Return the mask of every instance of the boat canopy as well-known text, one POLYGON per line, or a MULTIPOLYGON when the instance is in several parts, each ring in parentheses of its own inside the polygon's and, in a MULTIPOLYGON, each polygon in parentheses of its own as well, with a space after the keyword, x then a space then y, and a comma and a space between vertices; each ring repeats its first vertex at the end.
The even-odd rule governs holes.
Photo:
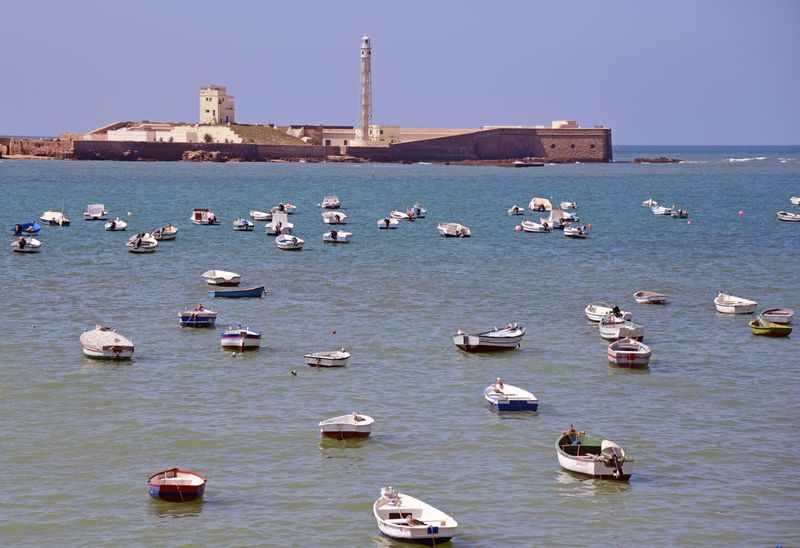
POLYGON ((529 204, 529 209, 536 211, 549 211, 553 208, 550 200, 544 198, 534 197, 529 204))

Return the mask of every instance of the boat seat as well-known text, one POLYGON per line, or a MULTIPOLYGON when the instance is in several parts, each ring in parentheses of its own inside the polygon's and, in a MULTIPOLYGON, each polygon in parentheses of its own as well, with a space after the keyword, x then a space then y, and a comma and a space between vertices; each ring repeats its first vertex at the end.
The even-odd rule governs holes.
POLYGON ((601 450, 600 446, 588 445, 567 445, 560 448, 569 455, 574 456, 590 454, 598 454, 599 456, 601 450))

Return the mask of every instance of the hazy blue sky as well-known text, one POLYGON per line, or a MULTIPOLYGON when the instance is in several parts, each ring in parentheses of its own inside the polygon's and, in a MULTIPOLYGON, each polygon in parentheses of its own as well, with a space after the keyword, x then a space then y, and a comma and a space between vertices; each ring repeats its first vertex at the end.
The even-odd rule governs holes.
POLYGON ((238 122, 354 124, 357 116, 360 36, 367 31, 373 40, 374 122, 407 126, 472 127, 487 124, 547 124, 554 119, 577 119, 583 126, 610 125, 615 144, 800 144, 800 1, 524 1, 410 1, 392 2, 304 1, 300 2, 188 1, 27 1, 5 2, 0 13, 0 134, 56 134, 62 131, 84 132, 115 120, 197 121, 200 84, 224 84, 235 97, 238 122))

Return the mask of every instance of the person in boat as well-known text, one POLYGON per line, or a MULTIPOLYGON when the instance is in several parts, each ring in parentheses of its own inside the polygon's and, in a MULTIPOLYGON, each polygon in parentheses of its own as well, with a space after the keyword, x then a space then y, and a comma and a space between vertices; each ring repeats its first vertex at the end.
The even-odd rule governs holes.
POLYGON ((24 237, 20 237, 17 241, 17 242, 19 249, 24 249, 27 244, 27 242, 24 237))
POLYGON ((573 424, 570 424, 568 428, 562 431, 562 434, 570 436, 571 440, 571 445, 580 445, 580 435, 584 435, 587 433, 584 431, 578 431, 575 429, 573 424))
POLYGON ((19 224, 15 224, 14 231, 16 235, 20 235, 22 232, 22 226, 19 224))
POLYGON ((495 382, 492 387, 492 392, 503 394, 504 384, 501 378, 497 377, 495 382))
POLYGON ((142 243, 143 242, 142 237, 137 237, 137 238, 134 244, 134 248, 138 249, 139 248, 141 247, 142 243))
POLYGON ((356 422, 361 422, 366 420, 359 414, 360 413, 356 411, 354 412, 353 413, 353 420, 356 422))
POLYGON ((549 230, 549 226, 547 222, 544 222, 542 225, 544 230, 547 231, 549 230))
POLYGON ((331 230, 330 233, 330 237, 332 240, 336 240, 338 236, 338 234, 336 230, 331 230))
POLYGON ((622 313, 620 309, 617 305, 614 305, 612 308, 612 312, 615 317, 620 318, 622 317, 622 313))
POLYGON ((285 205, 282 203, 281 202, 278 206, 278 210, 282 212, 286 211, 285 210, 285 205))
POLYGON ((390 219, 388 218, 384 218, 383 221, 385 225, 386 226, 388 227, 390 223, 390 219))
POLYGON ((539 204, 537 209, 539 210, 537 211, 544 212, 546 210, 544 205, 543 204, 539 204))
POLYGON ((196 305, 194 308, 195 311, 202 311, 203 309, 203 305, 196 305))
POLYGON ((116 222, 117 221, 113 220, 110 223, 110 229, 113 230, 116 228, 116 222))
POLYGON ((209 223, 212 223, 216 221, 216 217, 215 214, 211 213, 208 215, 208 219, 209 223))

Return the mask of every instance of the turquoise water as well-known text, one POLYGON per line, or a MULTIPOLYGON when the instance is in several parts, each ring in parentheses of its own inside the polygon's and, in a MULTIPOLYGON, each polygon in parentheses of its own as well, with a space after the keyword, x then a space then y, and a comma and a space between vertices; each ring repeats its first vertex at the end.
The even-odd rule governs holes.
POLYGON ((798 482, 791 443, 800 433, 798 336, 773 340, 751 336, 746 317, 722 317, 711 302, 719 289, 759 301, 759 309, 780 306, 799 310, 798 224, 777 222, 776 210, 796 211, 788 197, 800 194, 800 148, 615 148, 616 161, 666 154, 692 163, 661 165, 559 165, 521 170, 427 165, 228 164, 3 161, 0 165, 0 216, 5 230, 64 203, 72 227, 43 227, 39 255, 0 254, 4 280, 0 303, 7 319, 0 349, 0 544, 392 546, 379 534, 370 509, 382 486, 391 484, 454 515, 460 526, 455 546, 571 544, 622 545, 797 545, 800 541, 798 482), (568 423, 616 441, 636 458, 633 479, 627 484, 582 479, 560 471, 553 446, 558 434, 568 423), (604 343, 582 312, 588 301, 616 302, 644 326, 653 354, 649 370, 637 372, 608 367, 604 343), (573 241, 560 235, 515 233, 519 218, 505 215, 513 204, 526 205, 534 195, 579 201, 581 221, 592 226, 590 239, 573 241), (252 208, 267 209, 281 200, 298 204, 295 233, 308 243, 301 253, 280 252, 258 222, 255 233, 233 232, 229 223, 252 208), (204 502, 180 505, 150 501, 145 484, 148 474, 177 465, 209 476, 204 502), (456 330, 481 330, 513 321, 528 329, 521 350, 495 355, 464 354, 452 345, 456 330), (137 343, 131 364, 100 363, 83 357, 77 337, 97 323, 111 325, 137 343), (541 412, 499 416, 484 405, 481 390, 497 376, 537 394, 541 412), (355 409, 376 418, 372 437, 362 442, 320 442, 317 422, 355 409), (262 299, 211 300, 200 274, 211 267, 240 272, 243 286, 265 284, 270 293, 262 299), (335 190, 346 210, 353 242, 344 246, 323 245, 318 201, 335 190), (264 331, 262 350, 235 357, 218 349, 220 328, 240 322, 264 331), (152 229, 168 221, 180 227, 178 238, 149 255, 127 254, 124 244, 131 232, 152 229), (202 302, 220 313, 215 331, 179 329, 176 311, 202 302), (347 368, 320 371, 303 365, 303 353, 345 346, 353 355, 347 368), (393 231, 378 231, 376 219, 418 201, 428 208, 428 217, 393 231), (104 232, 102 223, 82 221, 84 207, 98 201, 131 224, 127 233, 104 232), (690 210, 690 221, 656 217, 639 204, 647 197, 690 210), (438 221, 460 221, 473 229, 471 240, 440 239, 435 228, 438 221), (188 219, 192 207, 211 207, 223 221, 219 227, 193 226, 188 219), (631 294, 644 288, 669 294, 667 307, 636 305, 631 294))

